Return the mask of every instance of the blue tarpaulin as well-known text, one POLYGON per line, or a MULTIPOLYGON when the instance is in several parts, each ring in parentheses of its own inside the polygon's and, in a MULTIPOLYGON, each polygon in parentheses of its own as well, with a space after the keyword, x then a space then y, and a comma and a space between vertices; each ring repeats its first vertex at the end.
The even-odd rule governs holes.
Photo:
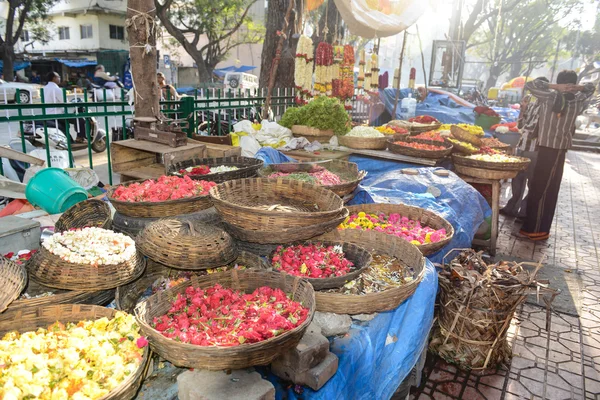
POLYGON ((228 72, 242 72, 240 73, 248 72, 256 68, 258 68, 254 66, 249 66, 243 65, 239 67, 232 66, 219 69, 216 69, 212 72, 216 75, 220 77, 224 77, 228 72))
MULTIPOLYGON (((28 61, 15 61, 13 67, 14 71, 18 71, 29 67, 32 64, 28 61)), ((0 72, 4 71, 3 70, 3 62, 4 61, 0 60, 0 72)))
POLYGON ((97 61, 89 60, 86 59, 76 60, 65 59, 55 58, 55 60, 67 66, 68 67, 74 68, 78 68, 97 65, 97 61))

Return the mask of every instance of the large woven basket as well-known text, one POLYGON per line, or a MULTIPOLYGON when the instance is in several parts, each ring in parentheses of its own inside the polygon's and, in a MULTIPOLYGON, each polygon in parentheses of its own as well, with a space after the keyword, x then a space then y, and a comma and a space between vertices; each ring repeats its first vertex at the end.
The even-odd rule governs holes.
POLYGON ((471 159, 467 157, 455 154, 452 156, 454 165, 462 165, 468 167, 486 169, 498 171, 519 171, 527 169, 530 162, 530 159, 522 157, 510 156, 512 158, 518 159, 518 162, 509 162, 505 163, 497 162, 493 162, 471 159))
POLYGON ((456 173, 460 175, 483 179, 496 180, 510 179, 514 178, 518 175, 519 171, 503 170, 504 171, 469 167, 455 163, 454 167, 456 173))
POLYGON ((288 349, 296 346, 313 318, 315 307, 314 289, 307 281, 283 273, 260 271, 232 271, 197 277, 168 290, 155 294, 136 306, 135 313, 143 332, 148 338, 152 349, 161 356, 177 366, 212 370, 237 369, 269 364, 288 349), (261 342, 231 347, 213 346, 199 346, 177 342, 164 336, 150 326, 153 318, 163 315, 169 310, 172 301, 178 293, 184 293, 189 286, 205 288, 218 284, 227 287, 249 293, 260 287, 267 286, 281 289, 286 293, 291 294, 291 298, 310 310, 307 319, 299 326, 278 336, 261 342))
MULTIPOLYGON (((111 203, 118 212, 125 216, 149 218, 158 218, 192 213, 212 207, 212 203, 209 195, 198 196, 175 200, 171 200, 160 202, 127 202, 114 199, 113 195, 116 187, 108 190, 107 195, 111 203)), ((139 183, 144 181, 133 181, 122 184, 121 186, 127 186, 134 183, 139 183)))
POLYGON ((344 314, 368 314, 395 309, 414 293, 425 273, 425 260, 422 254, 415 246, 400 238, 374 231, 348 230, 336 230, 322 236, 318 239, 341 241, 358 244, 373 254, 384 254, 395 257, 413 271, 413 280, 400 287, 391 288, 378 293, 370 293, 363 295, 349 295, 337 293, 315 292, 317 311, 344 314))
MULTIPOLYGON (((115 315, 116 310, 94 305, 70 304, 64 304, 60 305, 49 305, 41 307, 31 307, 13 312, 9 313, 6 318, 0 321, 0 337, 7 333, 15 330, 21 333, 37 330, 39 328, 46 328, 56 322, 60 322, 64 324, 70 322, 75 323, 86 320, 96 320, 104 317, 111 318, 115 315)), ((101 398, 103 400, 129 400, 135 397, 143 379, 148 366, 149 356, 149 349, 146 348, 143 355, 143 359, 135 373, 131 375, 116 388, 107 395, 101 398)))
POLYGON ((253 177, 257 175, 257 171, 263 166, 264 162, 258 159, 238 156, 214 158, 196 158, 176 163, 170 166, 168 170, 169 175, 175 175, 182 176, 177 172, 181 169, 202 165, 206 165, 210 167, 223 166, 238 167, 238 170, 217 173, 213 173, 205 175, 187 175, 192 179, 210 181, 218 183, 224 182, 228 180, 247 178, 253 177))
POLYGON ((481 138, 455 125, 451 125, 451 132, 452 136, 458 140, 469 143, 477 147, 482 147, 483 143, 481 138))
MULTIPOLYGON (((115 298, 116 308, 125 311, 132 314, 136 305, 144 294, 157 279, 178 276, 183 271, 166 266, 148 259, 146 271, 143 275, 136 280, 127 284, 117 288, 115 298)), ((270 266, 265 259, 255 254, 244 251, 240 251, 238 256, 229 266, 241 265, 249 269, 258 269, 267 270, 270 266)), ((189 271, 189 276, 203 276, 207 274, 206 270, 189 271)))
POLYGON ((291 129, 292 133, 294 137, 303 137, 310 141, 318 141, 321 143, 328 143, 330 139, 334 136, 333 130, 322 130, 302 125, 293 125, 291 129))
MULTIPOLYGON (((348 260, 352 261, 354 265, 350 272, 345 275, 327 278, 311 278, 301 277, 310 283, 315 290, 320 290, 338 288, 350 281, 357 278, 368 266, 372 260, 372 256, 368 251, 354 243, 348 243, 340 241, 311 241, 309 242, 295 244, 321 244, 328 246, 342 245, 345 256, 348 260)), ((269 263, 272 260, 273 254, 269 255, 269 263)))
POLYGON ((324 223, 338 217, 343 207, 343 202, 341 198, 329 190, 300 181, 285 179, 248 178, 239 180, 225 182, 212 188, 210 192, 214 205, 224 221, 228 224, 245 230, 266 231, 272 232, 324 223), (269 211, 263 207, 272 207, 277 205, 292 207, 296 212, 269 211))
POLYGON ((441 127, 441 123, 425 124, 415 123, 411 123, 410 128, 410 132, 413 133, 420 133, 438 129, 441 127))
MULTIPOLYGON (((358 169, 358 164, 341 160, 328 160, 328 163, 318 164, 329 171, 336 174, 345 182, 338 185, 323 185, 323 187, 332 191, 339 196, 343 197, 353 192, 360 183, 366 176, 367 172, 358 169)), ((259 176, 267 178, 271 174, 277 172, 272 168, 268 166, 259 170, 259 176)))
POLYGON ((72 229, 88 227, 95 227, 107 229, 111 229, 111 211, 109 205, 104 201, 95 199, 91 199, 76 204, 63 213, 56 223, 55 226, 55 232, 62 232, 72 229))
POLYGON ((334 229, 345 220, 345 218, 349 215, 348 211, 345 207, 336 217, 321 223, 303 227, 286 228, 279 230, 244 229, 233 225, 225 224, 225 229, 235 238, 242 241, 263 244, 274 244, 287 243, 302 240, 307 240, 334 229))
POLYGON ((113 265, 104 265, 76 264, 65 261, 42 246, 39 250, 26 265, 30 278, 48 287, 70 290, 75 289, 82 291, 94 291, 112 289, 134 280, 144 272, 146 261, 142 254, 138 252, 128 261, 113 265))
POLYGON ((417 247, 425 257, 438 251, 451 241, 454 234, 454 228, 449 222, 435 212, 417 207, 401 204, 390 204, 374 203, 372 204, 365 204, 348 207, 350 214, 356 214, 362 211, 368 214, 376 214, 383 213, 387 215, 393 213, 397 213, 412 220, 420 221, 421 224, 436 229, 444 228, 446 231, 446 239, 434 243, 419 245, 417 247))
POLYGON ((396 144, 397 140, 393 139, 389 140, 388 145, 388 150, 394 153, 413 157, 433 159, 441 159, 449 155, 452 151, 452 145, 446 142, 433 141, 421 139, 404 138, 399 141, 409 143, 418 143, 444 147, 444 150, 429 150, 417 149, 401 145, 403 144, 396 144))
POLYGON ((338 143, 343 146, 353 149, 378 150, 385 150, 387 145, 387 137, 358 137, 342 136, 338 136, 338 143))
POLYGON ((18 298, 25 287, 27 283, 27 274, 24 266, 14 262, 0 255, 0 284, 2 288, 0 292, 0 313, 4 311, 14 300, 18 298))
MULTIPOLYGON (((445 141, 449 144, 453 146, 453 154, 461 153, 466 154, 475 154, 479 152, 479 148, 473 149, 471 149, 463 145, 460 141, 456 142, 452 142, 446 138, 445 141)), ((457 141, 458 139, 453 138, 457 141)))
POLYGON ((151 223, 140 233, 136 241, 138 249, 152 260, 173 268, 189 270, 195 270, 211 268, 226 265, 235 259, 237 255, 237 249, 233 240, 222 228, 192 220, 184 220, 172 218, 165 218, 151 223))

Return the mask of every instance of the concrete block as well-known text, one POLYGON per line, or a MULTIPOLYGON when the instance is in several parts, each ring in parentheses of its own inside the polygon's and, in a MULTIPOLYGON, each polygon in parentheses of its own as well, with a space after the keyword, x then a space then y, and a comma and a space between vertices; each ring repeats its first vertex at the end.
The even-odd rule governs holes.
MULTIPOLYGON (((307 329, 297 346, 287 351, 274 361, 271 365, 282 364, 290 367, 297 372, 301 372, 309 369, 315 366, 324 360, 329 350, 329 342, 327 338, 321 334, 321 330, 319 326, 313 323, 307 329)), ((275 366, 276 370, 279 367, 275 366)))
POLYGON ((351 319, 356 320, 362 322, 368 322, 372 320, 379 314, 376 313, 372 313, 374 314, 364 314, 352 315, 351 319))
POLYGON ((336 355, 329 352, 323 361, 314 367, 308 370, 300 372, 293 369, 293 367, 280 363, 271 365, 271 370, 276 376, 299 385, 309 386, 314 390, 318 390, 337 372, 338 364, 338 359, 336 355))
POLYGON ((313 322, 320 326, 322 331, 322 334, 327 337, 347 334, 351 325, 352 321, 349 315, 341 314, 330 313, 316 312, 314 317, 313 322))
POLYGON ((178 385, 178 396, 179 400, 220 400, 224 399, 233 400, 275 400, 275 388, 270 382, 262 378, 260 374, 252 369, 245 369, 243 370, 234 370, 229 375, 222 371, 213 371, 201 370, 187 371, 179 375, 177 379, 178 385))

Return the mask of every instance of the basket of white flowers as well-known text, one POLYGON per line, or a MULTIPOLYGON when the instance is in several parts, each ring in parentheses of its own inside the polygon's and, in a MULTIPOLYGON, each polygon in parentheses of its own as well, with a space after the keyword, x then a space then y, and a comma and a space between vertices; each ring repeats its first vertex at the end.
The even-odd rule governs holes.
POLYGON ((385 135, 373 127, 363 126, 358 126, 354 128, 344 136, 338 136, 338 142, 340 145, 354 149, 377 150, 384 150, 387 146, 387 139, 385 135))

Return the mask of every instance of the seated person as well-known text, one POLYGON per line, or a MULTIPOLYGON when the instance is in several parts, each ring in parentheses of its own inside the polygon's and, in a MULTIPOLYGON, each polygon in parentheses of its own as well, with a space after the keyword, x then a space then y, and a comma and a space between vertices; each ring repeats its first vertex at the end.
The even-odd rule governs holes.
POLYGON ((96 66, 93 82, 100 87, 104 87, 108 89, 113 89, 117 87, 117 82, 118 78, 109 76, 105 71, 104 66, 100 64, 96 66))

